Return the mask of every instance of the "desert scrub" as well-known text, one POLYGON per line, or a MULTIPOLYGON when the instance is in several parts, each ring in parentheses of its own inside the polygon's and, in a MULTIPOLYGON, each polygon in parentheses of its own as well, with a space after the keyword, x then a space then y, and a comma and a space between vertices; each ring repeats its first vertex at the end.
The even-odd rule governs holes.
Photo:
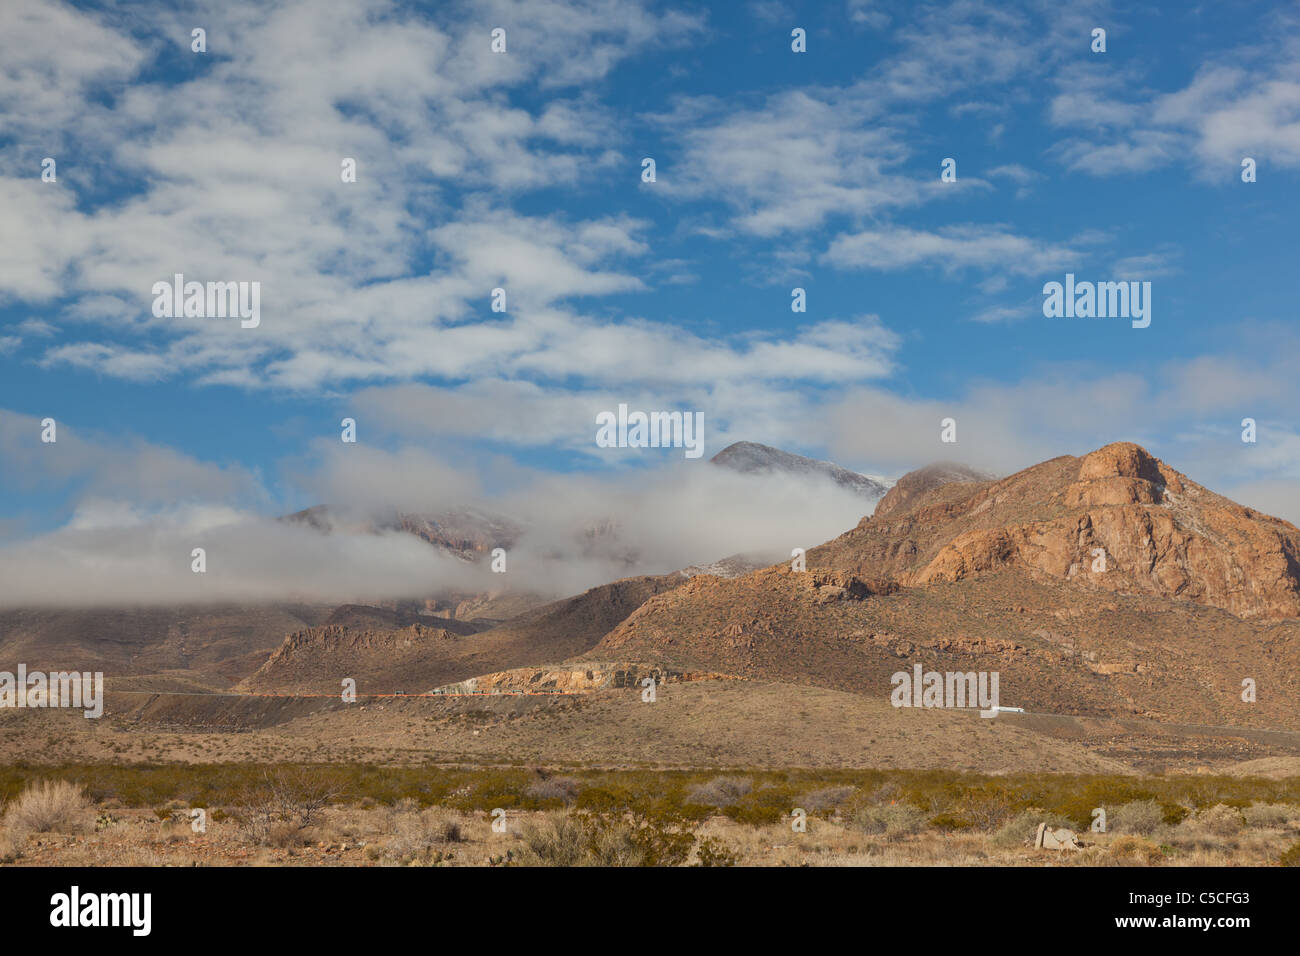
POLYGON ((18 833, 47 832, 79 828, 90 803, 81 785, 62 780, 42 780, 31 784, 10 803, 5 812, 4 821, 7 828, 18 833))
POLYGON ((733 852, 720 840, 710 837, 700 840, 696 849, 696 867, 719 867, 734 866, 739 863, 739 857, 733 852))
POLYGON ((1129 802, 1115 808, 1110 814, 1108 820, 1108 829, 1116 833, 1125 834, 1150 835, 1165 821, 1165 815, 1161 806, 1157 801, 1149 799, 1129 802))
POLYGON ((1199 810, 1184 822, 1184 826, 1188 825, 1218 837, 1229 837, 1239 834, 1244 824, 1242 810, 1223 804, 1217 804, 1211 807, 1199 810))
POLYGON ((1300 821, 1300 808, 1294 805, 1277 803, 1256 803, 1242 809, 1242 813, 1246 826, 1253 828, 1285 828, 1291 825, 1292 821, 1300 821))
POLYGON ((518 860, 524 865, 561 866, 680 866, 686 862, 695 843, 695 835, 688 830, 661 826, 642 818, 579 814, 552 813, 541 821, 526 821, 520 833, 525 847, 518 860))
POLYGON ((570 807, 575 801, 581 786, 576 778, 565 776, 548 776, 534 781, 527 786, 524 792, 526 797, 542 806, 552 806, 559 804, 570 807))
POLYGON ((861 808, 854 814, 853 825, 863 832, 873 835, 883 835, 890 841, 901 839, 920 831, 925 822, 925 814, 918 808, 906 803, 894 803, 879 805, 868 805, 861 808))
POLYGON ((780 784, 754 790, 723 809, 723 814, 735 822, 751 826, 764 826, 774 824, 789 818, 795 806, 796 798, 793 791, 786 785, 780 784))
POLYGON ((23 856, 25 851, 26 835, 10 829, 0 830, 0 864, 7 864, 15 862, 23 856))
POLYGON ((1120 863, 1151 866, 1163 861, 1163 854, 1159 846, 1143 837, 1132 834, 1126 834, 1118 837, 1111 843, 1109 848, 1111 856, 1120 863))
POLYGON ((252 843, 283 848, 301 845, 308 829, 318 822, 323 812, 338 796, 333 782, 327 777, 302 768, 294 768, 265 772, 260 780, 244 789, 238 798, 239 818, 244 830, 252 843))
POLYGON ((848 786, 835 786, 820 789, 807 793, 799 799, 798 805, 809 814, 824 813, 828 814, 848 802, 855 794, 855 788, 848 786))
POLYGON ((1280 866, 1289 867, 1300 867, 1300 842, 1297 842, 1284 852, 1281 855, 1278 861, 1280 866))
POLYGON ((1031 845, 1036 837, 1038 826, 1043 823, 1053 828, 1063 827, 1072 829, 1074 825, 1063 816, 1036 809, 1022 811, 1005 821, 991 837, 991 843, 1001 847, 1011 847, 1031 845))
POLYGON ((460 842, 462 836, 459 824, 453 820, 445 818, 439 811, 427 808, 419 809, 415 802, 409 800, 403 802, 389 814, 387 821, 388 836, 385 845, 390 856, 402 864, 440 862, 447 857, 442 851, 434 849, 448 843, 460 842))
POLYGON ((750 793, 753 788, 752 782, 747 779, 731 777, 718 777, 692 788, 687 797, 689 803, 720 808, 732 806, 750 793))

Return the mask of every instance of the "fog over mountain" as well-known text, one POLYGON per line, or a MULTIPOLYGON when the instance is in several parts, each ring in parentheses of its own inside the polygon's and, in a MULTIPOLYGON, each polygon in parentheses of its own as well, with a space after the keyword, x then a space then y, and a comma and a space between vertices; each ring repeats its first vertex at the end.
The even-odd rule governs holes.
POLYGON ((720 466, 677 461, 631 473, 520 475, 509 490, 488 495, 476 474, 430 458, 401 455, 401 469, 385 468, 381 455, 328 457, 303 487, 350 495, 276 520, 248 509, 179 504, 153 511, 103 500, 89 501, 64 528, 0 546, 0 606, 104 606, 295 600, 343 603, 418 597, 446 592, 523 591, 559 597, 629 575, 666 573, 741 553, 766 564, 787 558, 793 548, 810 546, 850 528, 873 509, 879 482, 835 465, 744 442, 744 456, 721 454, 720 466), (506 549, 506 573, 492 573, 489 555, 497 547, 506 549), (194 548, 204 548, 207 572, 197 575, 191 568, 194 548))

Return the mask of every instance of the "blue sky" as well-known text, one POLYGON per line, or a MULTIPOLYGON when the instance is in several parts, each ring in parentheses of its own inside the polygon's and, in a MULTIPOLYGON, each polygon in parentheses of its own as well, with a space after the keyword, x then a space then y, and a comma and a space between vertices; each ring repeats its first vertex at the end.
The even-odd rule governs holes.
POLYGON ((0 17, 0 459, 0 537, 14 546, 59 529, 180 513, 278 514, 341 494, 429 507, 499 494, 574 472, 615 483, 669 464, 677 452, 596 448, 594 413, 617 406, 703 411, 706 456, 745 438, 891 476, 937 459, 959 459, 1001 473, 1124 438, 1137 441, 1208 487, 1293 520, 1300 516, 1295 243, 1300 155, 1300 17, 1286 4, 756 2, 712 5, 603 0, 445 4, 356 3, 86 4, 7 0, 0 17), (193 279, 261 282, 262 325, 242 330, 237 320, 153 318, 151 285, 179 271, 193 279), (1044 318, 1042 285, 1069 272, 1082 279, 1151 281, 1153 322, 1044 318), (339 446, 341 417, 357 418, 363 449, 339 446), (39 444, 40 418, 59 421, 58 448, 39 444), (957 419, 958 443, 940 444, 939 420, 957 419), (1239 441, 1245 416, 1259 421, 1258 443, 1239 441), (357 159, 358 182, 340 182, 341 158, 357 159), (808 313, 790 312, 794 286, 807 289, 808 313), (508 290, 506 314, 488 308, 495 286, 508 290), (957 183, 939 181, 944 157, 957 160, 957 183), (1256 160, 1258 182, 1241 182, 1241 158, 1256 160), (40 181, 45 156, 57 159, 57 183, 40 181), (192 28, 206 29, 207 53, 191 52, 192 28), (807 53, 791 52, 793 28, 807 30, 807 53), (506 53, 489 50, 494 27, 506 29, 506 53), (657 161, 657 182, 640 181, 645 156, 657 161), (1090 50, 1095 27, 1107 30, 1105 53, 1090 50))

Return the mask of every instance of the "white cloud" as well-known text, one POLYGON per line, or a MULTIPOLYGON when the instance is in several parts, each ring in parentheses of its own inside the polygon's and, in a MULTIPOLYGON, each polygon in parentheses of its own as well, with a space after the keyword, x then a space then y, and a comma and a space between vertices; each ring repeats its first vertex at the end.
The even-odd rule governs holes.
POLYGON ((970 268, 983 269, 1001 269, 1020 274, 1036 274, 1060 270, 1078 259, 1078 253, 1067 247, 1014 234, 1004 227, 968 224, 945 227, 937 232, 891 227, 837 236, 822 259, 839 268, 903 269, 923 265, 938 267, 947 272, 970 268))

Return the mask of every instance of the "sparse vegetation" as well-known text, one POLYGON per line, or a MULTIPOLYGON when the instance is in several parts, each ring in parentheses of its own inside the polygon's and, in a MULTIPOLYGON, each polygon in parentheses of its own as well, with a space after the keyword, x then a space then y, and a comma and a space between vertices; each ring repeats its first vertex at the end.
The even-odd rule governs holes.
POLYGON ((1132 834, 1127 834, 1117 837, 1110 845, 1110 853, 1117 860, 1124 863, 1149 866, 1160 862, 1162 858, 1162 851, 1158 845, 1140 836, 1132 834))
POLYGON ((752 791, 753 787, 750 780, 731 777, 718 777, 691 789, 687 802, 718 808, 733 806, 752 791))
POLYGON ((925 823, 925 815, 921 810, 908 804, 895 803, 883 805, 870 805, 860 808, 853 818, 854 825, 865 833, 884 835, 887 839, 896 840, 919 832, 925 823))
POLYGON ((56 833, 80 828, 91 842, 81 851, 59 849, 80 845, 67 837, 31 843, 10 813, 0 831, 0 861, 48 861, 53 854, 128 846, 131 861, 176 860, 217 847, 231 847, 226 863, 293 858, 303 862, 334 860, 397 865, 643 865, 805 864, 873 860, 893 863, 1170 865, 1182 862, 1276 864, 1294 843, 1300 815, 1300 780, 1171 776, 1149 778, 1015 774, 996 777, 940 771, 772 770, 727 767, 723 772, 581 769, 540 772, 526 767, 472 768, 225 764, 206 766, 0 768, 0 783, 14 808, 50 784, 84 780, 98 807, 83 804, 68 824, 49 824, 56 833), (1094 846, 1065 856, 1037 851, 1029 845, 1040 822, 1073 829, 1094 846), (1111 833, 1087 833, 1095 806, 1108 807, 1111 833), (207 808, 208 832, 194 834, 186 816, 193 805, 207 808), (506 834, 491 833, 488 812, 500 805, 512 821, 506 834), (808 810, 807 833, 791 831, 791 810, 808 810))
POLYGON ((38 833, 79 829, 90 804, 82 786, 65 780, 40 780, 30 784, 6 807, 4 818, 6 828, 13 834, 38 833))
POLYGON ((1129 802, 1115 808, 1109 815, 1108 826, 1111 831, 1121 834, 1149 835, 1164 823, 1164 813, 1159 803, 1153 800, 1140 800, 1129 802))

